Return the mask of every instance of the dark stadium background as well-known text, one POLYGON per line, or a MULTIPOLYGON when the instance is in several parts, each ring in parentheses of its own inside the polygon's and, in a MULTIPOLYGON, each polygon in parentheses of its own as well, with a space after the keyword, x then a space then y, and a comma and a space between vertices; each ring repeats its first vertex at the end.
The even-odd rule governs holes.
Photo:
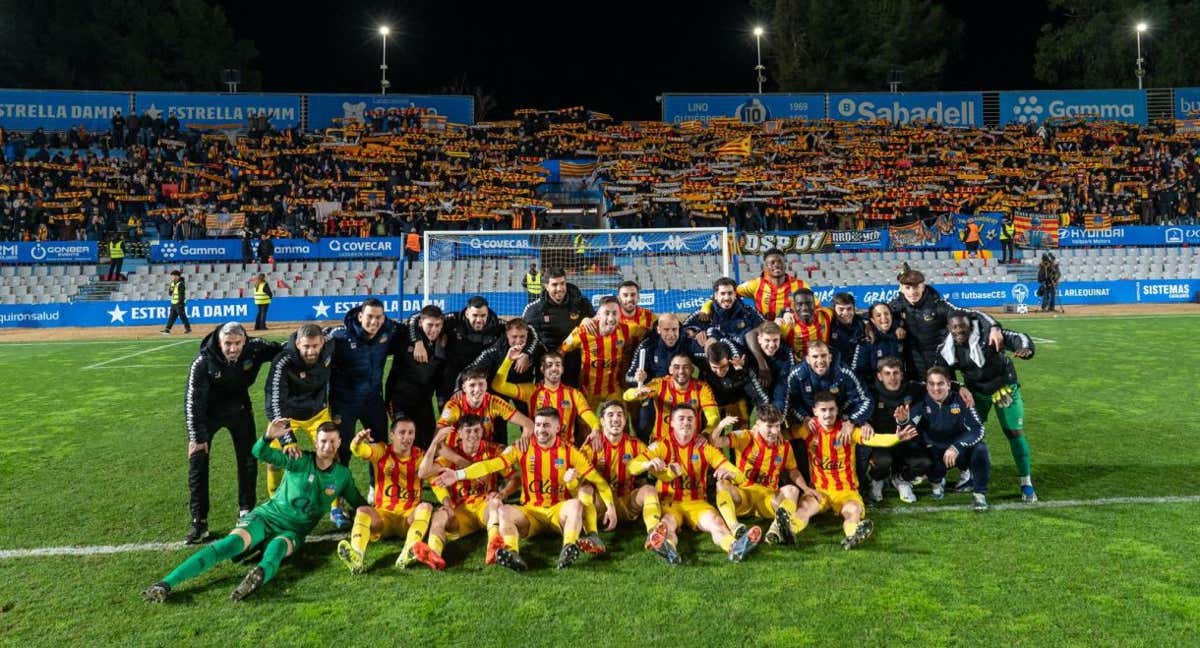
MULTIPOLYGON (((255 2, 220 0, 238 36, 252 40, 259 53, 256 66, 263 74, 263 91, 351 92, 378 91, 380 47, 377 25, 389 24, 389 78, 394 92, 439 92, 458 81, 483 88, 495 97, 498 107, 488 117, 502 118, 523 107, 551 108, 582 105, 626 119, 654 119, 661 115, 653 97, 664 91, 745 92, 754 90, 754 38, 749 32, 757 17, 749 2, 728 1, 472 2, 461 0, 424 0, 403 3, 255 2)), ((1041 87, 1033 78, 1033 57, 1037 34, 1048 17, 1045 0, 1013 0, 1005 3, 947 2, 947 9, 964 20, 963 50, 950 65, 944 89, 1015 89, 1041 87)), ((861 90, 886 90, 883 78, 877 86, 861 90)))

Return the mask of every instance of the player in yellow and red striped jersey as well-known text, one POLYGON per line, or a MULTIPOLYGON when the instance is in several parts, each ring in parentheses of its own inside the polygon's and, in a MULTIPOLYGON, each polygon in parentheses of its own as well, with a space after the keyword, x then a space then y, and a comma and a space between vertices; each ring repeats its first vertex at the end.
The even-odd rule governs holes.
MULTIPOLYGON (((764 253, 764 269, 761 275, 737 285, 736 290, 737 296, 752 299, 756 310, 768 321, 781 317, 790 304, 790 297, 797 290, 810 287, 803 279, 789 275, 786 271, 786 266, 783 251, 773 248, 764 253)), ((704 302, 701 308, 701 312, 711 312, 711 300, 704 302)))
MULTIPOLYGON (((441 555, 446 541, 459 539, 486 528, 488 542, 485 564, 494 564, 496 551, 504 546, 500 537, 498 510, 503 504, 503 498, 515 491, 515 481, 509 480, 501 489, 500 478, 512 475, 510 471, 504 474, 491 474, 480 479, 460 481, 448 490, 433 483, 433 492, 442 506, 433 513, 430 524, 428 545, 435 554, 441 555)), ((444 468, 456 469, 500 456, 503 447, 483 438, 484 420, 477 415, 467 414, 460 419, 455 429, 456 444, 449 446, 451 431, 446 428, 440 429, 420 464, 420 477, 431 479, 444 468)))
POLYGON ((655 327, 656 316, 652 311, 639 305, 640 295, 640 286, 636 281, 627 280, 618 285, 617 298, 620 309, 619 316, 621 322, 635 324, 649 331, 655 327))
POLYGON ((563 342, 559 350, 564 354, 579 349, 582 357, 579 388, 591 403, 620 398, 622 380, 634 350, 647 331, 639 325, 619 322, 619 307, 616 297, 608 296, 601 299, 597 312, 594 325, 589 321, 583 322, 571 332, 563 342), (594 328, 596 333, 589 332, 594 328))
POLYGON ((615 528, 617 520, 611 489, 604 479, 587 461, 582 453, 561 439, 559 414, 552 408, 541 408, 535 413, 533 442, 523 451, 515 446, 508 447, 499 456, 456 470, 445 469, 434 482, 443 487, 452 487, 459 480, 476 479, 508 469, 515 469, 520 476, 522 493, 520 506, 503 506, 500 511, 500 530, 505 546, 496 552, 496 563, 519 572, 527 568, 519 553, 519 539, 533 536, 550 528, 563 536, 563 545, 557 565, 560 569, 569 567, 585 549, 590 552, 603 551, 603 544, 597 536, 582 547, 579 541, 583 522, 583 507, 579 499, 570 496, 568 484, 581 479, 593 484, 608 510, 605 519, 606 531, 615 528))
MULTIPOLYGON (((661 507, 655 486, 639 483, 639 478, 628 469, 632 460, 645 456, 646 446, 639 439, 627 434, 627 418, 623 403, 610 400, 600 404, 601 427, 599 433, 593 433, 581 450, 588 460, 610 485, 619 520, 633 521, 640 515, 649 534, 661 521, 661 507)), ((597 518, 607 513, 607 508, 603 503, 595 505, 594 488, 587 483, 579 487, 578 497, 584 505, 584 530, 595 534, 597 518)), ((651 550, 652 544, 648 538, 646 548, 651 550)))
POLYGON ((693 378, 694 366, 690 357, 684 354, 679 354, 671 358, 668 376, 652 379, 647 385, 626 389, 622 396, 625 401, 630 402, 650 400, 655 404, 655 420, 650 441, 656 441, 669 435, 670 413, 674 406, 682 404, 691 406, 693 410, 703 412, 706 423, 705 431, 710 430, 718 423, 720 412, 711 388, 708 384, 701 380, 693 378))
POLYGON ((648 543, 671 564, 679 564, 677 528, 682 525, 709 533, 713 541, 725 551, 732 562, 740 562, 761 540, 762 530, 755 525, 738 537, 729 529, 716 508, 706 501, 707 483, 710 472, 719 480, 731 480, 739 484, 745 483, 746 476, 727 460, 722 452, 696 433, 696 413, 689 405, 674 405, 670 415, 670 432, 665 437, 650 444, 643 456, 630 461, 627 467, 632 474, 640 474, 650 470, 659 475, 658 492, 662 509, 662 518, 652 531, 648 543))
POLYGON ((828 345, 835 315, 831 309, 817 306, 815 295, 810 289, 805 288, 795 291, 792 295, 792 309, 775 321, 780 327, 783 341, 791 348, 797 361, 805 357, 809 343, 813 341, 821 341, 828 345))
POLYGON ((552 407, 559 412, 562 423, 562 435, 566 443, 578 444, 589 431, 598 429, 600 424, 587 399, 581 391, 561 382, 564 366, 562 355, 556 352, 548 352, 543 355, 540 364, 542 380, 535 383, 509 383, 509 373, 514 362, 523 352, 518 348, 511 348, 501 363, 491 384, 492 391, 525 403, 528 412, 534 412, 543 407, 552 407), (588 429, 578 431, 576 423, 581 418, 588 429))
MULTIPOLYGON (((488 378, 486 373, 479 369, 466 369, 461 376, 462 388, 447 401, 438 419, 437 424, 439 428, 451 428, 464 414, 476 414, 485 420, 484 438, 502 444, 507 443, 508 431, 502 425, 500 429, 494 429, 493 419, 499 418, 522 427, 522 439, 528 439, 532 433, 532 421, 503 399, 488 392, 488 378)), ((452 445, 456 440, 452 435, 450 440, 452 445)))
POLYGON ((416 435, 415 425, 412 420, 401 417, 394 422, 389 435, 391 443, 371 443, 370 430, 362 430, 354 437, 350 448, 354 455, 370 462, 374 473, 374 495, 370 506, 362 506, 357 509, 349 540, 340 541, 336 552, 353 573, 360 574, 365 569, 364 559, 368 543, 385 537, 406 534, 405 542, 395 566, 407 568, 415 558, 438 571, 444 568, 444 563, 423 541, 432 513, 432 506, 422 501, 423 482, 418 473, 423 451, 413 445, 416 435))
POLYGON ((724 482, 717 483, 717 506, 730 529, 741 526, 737 517, 753 514, 773 521, 765 536, 768 544, 793 544, 798 526, 795 515, 801 493, 816 493, 806 484, 798 467, 791 445, 783 434, 784 417, 780 410, 769 405, 757 409, 757 419, 752 429, 732 430, 724 437, 721 433, 738 421, 736 417, 727 417, 720 422, 712 435, 713 444, 719 447, 732 447, 736 465, 746 476, 746 483, 739 486, 724 482), (793 483, 780 486, 780 477, 787 474, 793 483))
POLYGON ((807 493, 802 497, 796 512, 796 519, 800 529, 807 525, 809 519, 820 512, 829 511, 843 518, 843 549, 851 549, 869 538, 873 531, 873 522, 864 519, 865 505, 858 491, 855 446, 890 447, 917 436, 914 428, 908 428, 901 434, 875 434, 856 427, 847 433, 840 418, 835 395, 829 392, 820 392, 814 396, 813 416, 792 433, 805 441, 809 458, 811 484, 816 493, 807 493))

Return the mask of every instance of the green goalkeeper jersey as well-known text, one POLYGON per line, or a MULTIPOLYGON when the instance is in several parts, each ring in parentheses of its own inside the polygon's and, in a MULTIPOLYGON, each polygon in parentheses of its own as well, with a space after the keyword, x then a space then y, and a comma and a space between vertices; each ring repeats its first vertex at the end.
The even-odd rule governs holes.
POLYGON ((271 448, 266 438, 260 438, 251 451, 256 458, 285 470, 282 482, 270 500, 256 507, 255 514, 263 517, 275 524, 307 534, 329 511, 333 501, 341 496, 353 509, 366 503, 355 484, 348 468, 335 461, 328 469, 322 470, 317 467, 314 453, 305 451, 300 458, 292 459, 279 449, 271 448))

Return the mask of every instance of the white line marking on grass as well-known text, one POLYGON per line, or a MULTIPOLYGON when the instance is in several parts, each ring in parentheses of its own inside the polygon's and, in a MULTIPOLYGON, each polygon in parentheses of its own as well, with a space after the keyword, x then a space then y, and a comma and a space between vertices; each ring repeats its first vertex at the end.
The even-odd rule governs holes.
MULTIPOLYGON (((188 547, 181 541, 171 542, 135 543, 117 545, 49 547, 22 549, 0 550, 0 560, 36 557, 63 556, 88 556, 150 551, 173 551, 188 547)), ((1040 509, 1085 508, 1132 504, 1189 504, 1200 503, 1200 495, 1139 497, 1119 497, 1084 500, 1053 500, 1030 504, 1019 502, 1008 502, 991 505, 991 511, 1036 511, 1040 509)), ((882 515, 897 514, 901 515, 972 511, 971 504, 958 505, 928 506, 899 506, 892 508, 870 509, 871 513, 882 515)), ((307 536, 305 543, 321 543, 348 538, 346 533, 307 536)))
POLYGON ((130 369, 132 368, 145 369, 189 367, 191 363, 183 363, 181 364, 168 364, 146 365, 115 365, 91 367, 88 369, 130 369))
POLYGON ((158 346, 122 356, 88 366, 83 368, 85 370, 96 369, 112 363, 138 356, 160 350, 189 343, 194 343, 195 341, 189 339, 158 346))
POLYGON ((1053 344, 1057 342, 1051 339, 1047 339, 1034 336, 1029 336, 1033 341, 1040 344, 1053 344))

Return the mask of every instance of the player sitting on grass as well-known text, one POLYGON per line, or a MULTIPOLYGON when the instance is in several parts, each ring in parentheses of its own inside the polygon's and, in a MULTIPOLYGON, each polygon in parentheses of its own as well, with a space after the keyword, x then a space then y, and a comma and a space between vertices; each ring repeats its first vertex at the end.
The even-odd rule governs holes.
POLYGON ((737 529, 742 526, 737 517, 754 513, 761 517, 773 520, 766 534, 768 544, 793 544, 799 527, 795 515, 801 494, 817 494, 805 482, 799 470, 790 443, 782 436, 783 414, 773 406, 765 406, 758 410, 756 422, 752 429, 732 430, 726 435, 721 434, 737 422, 737 417, 725 417, 718 425, 712 436, 713 445, 723 448, 732 446, 737 467, 747 477, 744 484, 736 485, 726 481, 718 481, 716 497, 718 508, 728 527, 737 529), (779 485, 780 477, 787 472, 794 484, 779 485))
POLYGON ((270 500, 256 507, 238 522, 237 527, 225 538, 197 551, 160 581, 145 589, 141 594, 147 601, 164 602, 179 584, 204 573, 223 561, 231 559, 265 542, 261 560, 232 592, 231 599, 240 602, 274 577, 283 559, 301 547, 307 535, 328 511, 332 501, 339 497, 356 506, 364 503, 348 469, 336 461, 341 440, 337 426, 330 422, 321 424, 316 433, 315 452, 302 452, 294 448, 284 451, 272 448, 268 445, 291 431, 291 422, 285 418, 276 418, 270 425, 265 435, 255 443, 252 453, 256 458, 283 469, 281 483, 270 500))
POLYGON ((640 474, 649 470, 661 476, 658 480, 658 491, 662 509, 662 520, 651 532, 650 545, 672 565, 682 562, 676 550, 678 544, 677 529, 685 523, 692 529, 709 533, 714 543, 727 552, 730 561, 739 562, 755 548, 761 538, 761 529, 755 526, 737 536, 729 529, 716 509, 706 500, 707 482, 710 471, 719 480, 729 479, 740 485, 746 482, 746 476, 727 461, 721 451, 696 434, 696 412, 687 404, 674 405, 670 413, 670 432, 649 446, 644 456, 632 460, 627 467, 632 474, 640 474))
POLYGON ((423 452, 413 445, 416 435, 414 421, 399 417, 392 425, 389 444, 371 442, 370 430, 360 431, 351 442, 351 450, 354 455, 371 463, 375 477, 374 497, 371 506, 358 506, 349 540, 339 541, 336 554, 354 574, 363 574, 365 554, 369 542, 406 533, 405 542, 395 565, 406 569, 415 559, 436 570, 444 569, 444 561, 423 542, 432 513, 432 505, 422 501, 422 481, 418 474, 423 452))
POLYGON ((797 509, 798 531, 804 528, 812 517, 824 511, 829 511, 843 518, 843 549, 850 549, 860 544, 870 537, 873 531, 873 522, 864 519, 865 505, 858 491, 855 446, 890 447, 916 436, 916 431, 910 428, 897 434, 873 434, 868 430, 855 426, 847 435, 843 429, 835 396, 828 392, 820 392, 813 397, 813 416, 797 429, 796 433, 806 444, 814 493, 806 492, 797 509))
MULTIPOLYGON (((515 482, 510 480, 502 492, 498 492, 498 475, 492 474, 479 479, 458 481, 449 491, 434 483, 433 490, 442 506, 435 511, 431 520, 428 545, 440 557, 446 541, 459 539, 486 528, 488 542, 485 564, 494 564, 496 551, 504 546, 500 536, 498 510, 503 504, 503 498, 515 490, 515 482)), ((477 415, 467 414, 460 419, 453 435, 448 427, 439 430, 421 463, 420 476, 425 479, 434 479, 443 468, 454 469, 500 456, 503 447, 484 438, 484 420, 477 415), (452 435, 456 439, 450 452, 445 452, 452 435)))
POLYGON ((519 553, 519 539, 532 537, 550 528, 563 536, 563 545, 557 565, 559 569, 567 568, 577 560, 582 550, 601 553, 604 549, 598 538, 581 546, 579 539, 583 521, 583 506, 579 500, 570 496, 568 485, 572 478, 583 479, 594 485, 607 509, 605 520, 606 531, 616 527, 617 517, 610 487, 587 461, 581 452, 560 438, 561 424, 557 410, 548 407, 537 410, 534 419, 534 440, 525 451, 513 445, 505 449, 500 456, 478 462, 457 470, 444 469, 434 483, 447 489, 462 480, 478 479, 494 473, 510 469, 519 470, 522 482, 522 497, 520 506, 504 506, 500 512, 500 531, 506 547, 496 551, 496 563, 519 572, 528 568, 519 553))
MULTIPOLYGON (((626 433, 627 419, 623 403, 611 399, 600 404, 601 433, 589 436, 587 445, 582 447, 583 454, 610 485, 613 491, 614 499, 619 520, 633 521, 640 515, 649 534, 661 521, 661 509, 658 495, 653 485, 639 484, 637 478, 629 469, 630 462, 637 458, 643 458, 647 447, 640 440, 626 433)), ((582 484, 577 497, 584 503, 585 531, 595 533, 597 516, 607 516, 607 507, 602 503, 596 506, 594 488, 588 484, 582 484)), ((652 543, 647 539, 646 548, 652 549, 652 543)))

